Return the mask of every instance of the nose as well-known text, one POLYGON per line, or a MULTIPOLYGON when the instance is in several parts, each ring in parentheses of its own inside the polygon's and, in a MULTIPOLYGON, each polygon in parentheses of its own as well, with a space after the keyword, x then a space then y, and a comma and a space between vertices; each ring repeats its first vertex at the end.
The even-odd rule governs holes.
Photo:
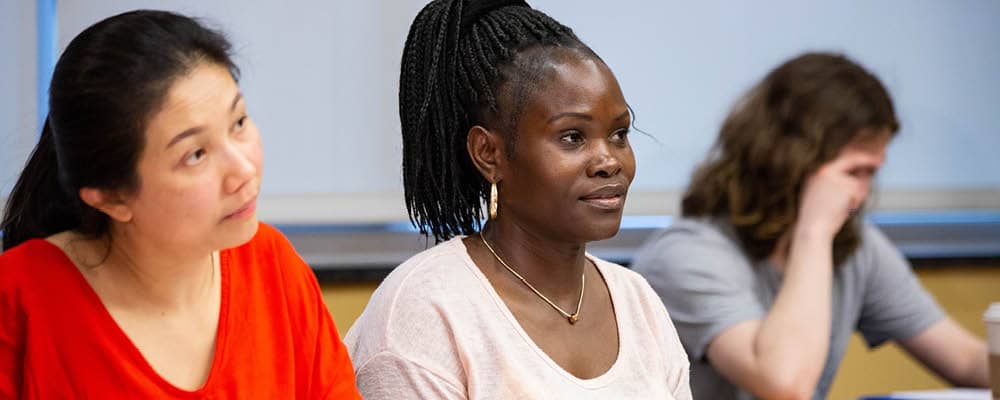
POLYGON ((600 141, 593 147, 591 159, 587 169, 587 175, 590 177, 612 177, 618 175, 622 170, 623 166, 620 159, 613 149, 611 149, 609 144, 604 141, 600 141))
POLYGON ((252 182, 257 175, 257 166, 252 156, 254 150, 245 148, 248 144, 230 142, 225 152, 223 188, 227 193, 234 193, 239 191, 248 183, 252 182))

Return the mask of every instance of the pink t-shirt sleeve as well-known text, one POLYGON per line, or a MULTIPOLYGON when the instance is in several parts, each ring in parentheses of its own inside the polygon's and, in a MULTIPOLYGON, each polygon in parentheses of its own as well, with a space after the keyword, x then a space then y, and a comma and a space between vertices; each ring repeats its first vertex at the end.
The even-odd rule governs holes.
POLYGON ((455 383, 440 373, 436 373, 429 368, 389 352, 381 352, 370 358, 363 366, 359 367, 357 374, 359 388, 365 393, 367 400, 424 399, 459 400, 468 398, 462 389, 455 383))

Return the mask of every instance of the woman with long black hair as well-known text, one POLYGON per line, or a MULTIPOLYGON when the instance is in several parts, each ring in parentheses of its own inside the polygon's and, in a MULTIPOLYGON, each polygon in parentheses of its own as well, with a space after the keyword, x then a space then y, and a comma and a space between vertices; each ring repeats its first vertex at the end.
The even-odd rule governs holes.
POLYGON ((88 28, 71 41, 55 67, 50 90, 50 110, 41 138, 10 195, 2 223, 4 252, 0 256, 0 398, 119 398, 123 399, 252 398, 358 398, 350 362, 310 269, 278 231, 257 221, 255 210, 262 169, 260 139, 236 80, 237 74, 225 37, 190 18, 162 11, 135 11, 110 17, 88 28))

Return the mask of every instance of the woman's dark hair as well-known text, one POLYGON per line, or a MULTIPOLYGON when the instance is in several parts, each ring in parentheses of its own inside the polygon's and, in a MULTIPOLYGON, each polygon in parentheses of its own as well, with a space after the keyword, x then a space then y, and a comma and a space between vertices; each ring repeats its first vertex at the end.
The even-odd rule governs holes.
POLYGON ((572 30, 522 1, 435 0, 422 9, 411 25, 402 56, 400 81, 399 104, 403 143, 403 178, 406 204, 411 220, 423 234, 432 234, 438 241, 473 232, 478 228, 483 216, 482 205, 488 193, 489 185, 472 163, 466 147, 467 134, 472 127, 478 125, 502 134, 509 154, 513 154, 519 118, 527 101, 538 89, 545 65, 555 59, 571 57, 600 59, 576 37, 572 30))
MULTIPOLYGON (((804 182, 822 165, 832 160, 852 140, 881 136, 886 129, 894 136, 899 126, 889 94, 876 77, 844 56, 835 54, 809 53, 795 58, 774 69, 736 105, 723 124, 709 159, 696 170, 682 202, 682 211, 684 216, 707 216, 725 219, 732 224, 745 250, 756 260, 764 259, 773 252, 779 238, 795 224, 804 182)), ((857 247, 860 240, 856 213, 839 231, 834 240, 834 263, 839 266, 857 247)))
POLYGON ((162 104, 172 83, 203 62, 225 66, 236 79, 238 71, 230 56, 230 44, 221 32, 210 30, 194 19, 168 12, 141 10, 116 15, 90 26, 71 41, 56 64, 49 90, 49 113, 38 142, 8 199, 0 228, 3 232, 3 250, 9 249, 29 239, 45 237, 68 229, 93 237, 104 235, 110 226, 106 215, 82 202, 78 191, 84 187, 111 190, 136 191, 140 185, 136 167, 145 142, 144 134, 147 122, 162 104))

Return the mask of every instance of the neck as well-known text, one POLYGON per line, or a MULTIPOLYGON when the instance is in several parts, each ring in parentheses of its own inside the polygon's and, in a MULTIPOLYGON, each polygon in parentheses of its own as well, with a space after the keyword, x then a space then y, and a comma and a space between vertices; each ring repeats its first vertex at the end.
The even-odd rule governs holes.
MULTIPOLYGON (((588 262, 585 253, 586 247, 585 243, 560 240, 529 230, 514 222, 501 219, 490 222, 484 227, 483 236, 502 259, 537 289, 549 296, 561 298, 578 298, 580 291, 581 277, 588 262)), ((499 269, 504 267, 497 262, 499 269)))
POLYGON ((89 272, 105 286, 105 293, 111 301, 163 310, 179 310, 198 305, 210 291, 218 277, 211 251, 197 251, 169 249, 141 238, 134 232, 114 227, 104 239, 98 242, 105 257, 89 272))

